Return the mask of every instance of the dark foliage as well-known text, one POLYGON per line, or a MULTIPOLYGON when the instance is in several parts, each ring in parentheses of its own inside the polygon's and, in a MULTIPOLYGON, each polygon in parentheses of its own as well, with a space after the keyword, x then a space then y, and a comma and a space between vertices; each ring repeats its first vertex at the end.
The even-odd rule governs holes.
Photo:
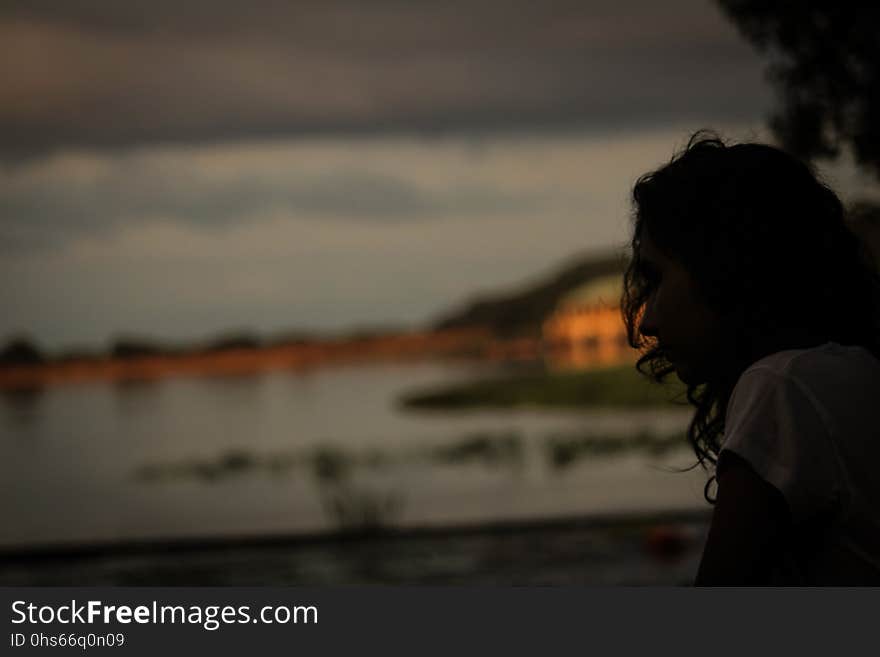
POLYGON ((0 366, 36 365, 45 362, 45 357, 41 352, 29 339, 22 337, 12 338, 0 352, 0 366))
POLYGON ((795 0, 718 0, 721 6, 747 39, 770 58, 770 75, 780 94, 782 105, 770 122, 773 130, 787 150, 803 158, 836 157, 844 146, 851 148, 857 162, 880 178, 880 42, 877 36, 877 27, 880 22, 880 6, 851 0, 815 2, 799 2, 795 0))

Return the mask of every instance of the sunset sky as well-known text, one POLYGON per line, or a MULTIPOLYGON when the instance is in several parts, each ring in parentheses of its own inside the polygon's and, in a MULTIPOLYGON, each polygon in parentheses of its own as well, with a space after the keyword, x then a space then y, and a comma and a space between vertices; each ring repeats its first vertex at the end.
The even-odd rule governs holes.
MULTIPOLYGON (((670 2, 460 2, 329 0, 314 2, 116 2, 109 0, 6 0, 0 7, 0 252, 0 338, 24 332, 49 349, 101 345, 121 334, 172 340, 196 339, 245 328, 267 336, 294 329, 335 330, 386 324, 419 325, 480 292, 508 289, 552 271, 574 255, 622 247, 627 237, 628 192, 637 175, 666 161, 696 128, 713 127, 732 139, 769 139, 764 123, 775 102, 760 59, 713 2, 694 0, 670 2)), ((824 171, 846 196, 862 182, 846 165, 824 171)))

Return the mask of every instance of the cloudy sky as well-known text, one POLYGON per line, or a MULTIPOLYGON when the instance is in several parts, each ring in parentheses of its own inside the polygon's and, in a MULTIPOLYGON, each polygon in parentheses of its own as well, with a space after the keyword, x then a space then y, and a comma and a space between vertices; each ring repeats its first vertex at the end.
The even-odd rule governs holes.
MULTIPOLYGON (((704 0, 591 2, 360 0, 122 3, 111 0, 7 0, 0 5, 0 299, 0 337, 26 332, 48 348, 103 344, 120 333, 183 341, 243 328, 269 335, 291 329, 341 330, 359 326, 422 323, 479 292, 515 287, 553 270, 575 255, 619 247, 626 239, 629 186, 640 173, 663 162, 699 127, 715 127, 731 138, 768 138, 762 125, 774 102, 761 61, 714 4, 704 0)), ((854 184, 851 173, 834 170, 828 176, 845 187, 854 184)))

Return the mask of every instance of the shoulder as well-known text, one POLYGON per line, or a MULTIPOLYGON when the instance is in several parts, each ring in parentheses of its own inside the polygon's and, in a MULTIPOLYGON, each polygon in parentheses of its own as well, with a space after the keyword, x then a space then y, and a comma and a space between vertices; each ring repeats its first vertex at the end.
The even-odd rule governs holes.
POLYGON ((829 342, 811 348, 786 350, 770 354, 752 364, 743 374, 741 381, 754 381, 762 373, 767 377, 774 375, 783 376, 800 383, 808 385, 829 375, 842 374, 859 377, 880 382, 880 361, 866 348, 856 345, 843 345, 833 342, 829 342))
POLYGON ((819 420, 827 432, 836 433, 837 417, 866 412, 873 407, 868 401, 880 397, 880 361, 868 350, 859 346, 847 346, 829 342, 812 348, 781 351, 764 357, 747 368, 736 383, 727 408, 727 418, 735 423, 740 413, 754 411, 758 403, 767 408, 771 399, 776 412, 797 412, 819 420))
POLYGON ((839 414, 854 402, 836 385, 841 381, 861 378, 860 369, 874 367, 866 358, 874 358, 862 348, 849 349, 829 343, 812 349, 778 352, 760 360, 747 369, 738 381, 728 404, 720 462, 724 457, 724 451, 731 452, 748 462, 758 475, 784 494, 794 521, 803 520, 829 507, 836 499, 841 483, 840 470, 833 437, 837 432, 839 414))
POLYGON ((817 383, 821 381, 823 367, 805 350, 778 352, 758 361, 744 371, 734 387, 726 409, 725 435, 738 434, 743 423, 768 422, 778 423, 784 416, 801 417, 810 416, 810 420, 818 420, 820 425, 824 423, 825 413, 821 402, 817 397, 817 383))

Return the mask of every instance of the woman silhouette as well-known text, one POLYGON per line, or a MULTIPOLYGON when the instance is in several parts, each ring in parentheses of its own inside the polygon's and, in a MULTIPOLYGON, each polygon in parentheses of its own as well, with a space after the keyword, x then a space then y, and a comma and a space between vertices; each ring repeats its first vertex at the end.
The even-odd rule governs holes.
POLYGON ((696 409, 687 434, 700 465, 714 471, 704 494, 715 508, 696 584, 880 584, 880 430, 880 282, 866 250, 844 224, 844 210, 836 195, 816 178, 808 166, 775 147, 750 143, 727 146, 712 134, 699 132, 670 163, 640 178, 634 188, 634 225, 631 260, 625 275, 623 306, 630 344, 643 351, 637 369, 658 381, 674 372, 687 386, 687 399, 696 409), (717 481, 717 495, 709 494, 717 481))

